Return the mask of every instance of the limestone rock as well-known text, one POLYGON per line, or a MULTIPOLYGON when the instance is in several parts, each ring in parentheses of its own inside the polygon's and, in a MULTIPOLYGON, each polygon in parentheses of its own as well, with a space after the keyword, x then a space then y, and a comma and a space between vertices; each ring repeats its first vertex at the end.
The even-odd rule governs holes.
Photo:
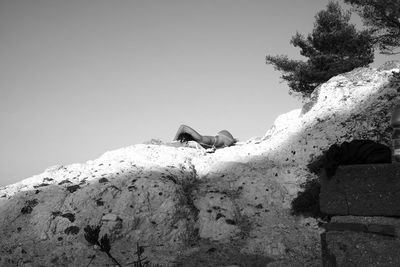
POLYGON ((380 70, 369 68, 359 68, 352 71, 332 78, 327 82, 318 87, 313 93, 309 102, 305 104, 302 111, 296 110, 278 117, 274 125, 267 133, 264 138, 270 149, 282 152, 277 156, 280 161, 294 161, 303 164, 318 156, 332 144, 357 139, 369 139, 389 145, 391 132, 390 121, 391 112, 400 101, 399 95, 400 89, 400 62, 392 63, 393 69, 384 68, 380 70))
POLYGON ((335 77, 317 89, 303 110, 296 110, 279 117, 264 138, 243 143, 208 154, 204 150, 170 147, 158 143, 132 146, 108 152, 97 159, 82 164, 62 165, 52 167, 39 174, 15 184, 0 188, 0 266, 88 266, 100 266, 114 263, 107 255, 88 242, 85 236, 86 226, 99 227, 99 238, 107 236, 110 246, 110 252, 124 267, 137 261, 137 249, 152 263, 164 266, 189 266, 201 258, 203 266, 217 266, 265 264, 272 266, 321 266, 320 234, 322 230, 315 219, 291 216, 290 203, 300 189, 299 185, 314 176, 308 170, 306 165, 334 143, 359 138, 366 138, 388 144, 390 135, 389 120, 393 108, 399 100, 398 91, 400 87, 398 68, 385 67, 381 70, 363 68, 335 77), (210 257, 211 253, 219 253, 217 257, 210 257))

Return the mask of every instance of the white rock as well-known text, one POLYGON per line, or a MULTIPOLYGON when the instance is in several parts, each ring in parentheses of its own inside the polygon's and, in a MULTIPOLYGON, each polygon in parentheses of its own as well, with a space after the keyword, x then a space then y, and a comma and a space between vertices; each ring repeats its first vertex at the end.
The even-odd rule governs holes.
POLYGON ((118 221, 119 219, 119 217, 117 215, 109 213, 109 214, 104 215, 102 218, 103 221, 118 221))
MULTIPOLYGON (((262 139, 253 140, 208 154, 201 149, 171 147, 162 145, 136 145, 104 153, 100 158, 89 161, 85 164, 59 165, 49 168, 42 173, 15 184, 0 188, 0 229, 3 234, 0 243, 0 266, 16 266, 29 255, 33 266, 87 266, 94 252, 93 247, 85 238, 85 229, 88 225, 100 227, 100 238, 107 234, 110 241, 112 255, 123 263, 133 262, 137 244, 144 247, 144 254, 152 263, 170 267, 189 251, 201 251, 199 238, 222 242, 226 246, 240 245, 241 253, 265 256, 280 260, 270 265, 295 263, 304 266, 320 264, 320 231, 314 218, 300 219, 290 215, 290 203, 300 189, 300 184, 308 179, 315 178, 305 166, 333 144, 354 139, 370 139, 386 144, 390 143, 390 119, 392 108, 400 102, 398 91, 400 84, 398 65, 391 70, 359 69, 334 77, 317 89, 302 110, 294 110, 278 117, 262 139), (20 245, 20 250, 9 249, 20 245)), ((98 253, 91 265, 95 266, 113 263, 98 253)))

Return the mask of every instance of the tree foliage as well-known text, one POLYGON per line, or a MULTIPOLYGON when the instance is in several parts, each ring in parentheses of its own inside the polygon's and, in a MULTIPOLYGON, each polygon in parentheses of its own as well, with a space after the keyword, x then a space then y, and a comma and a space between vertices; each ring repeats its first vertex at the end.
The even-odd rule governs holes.
POLYGON ((363 20, 364 24, 372 31, 375 43, 383 54, 396 54, 395 49, 400 47, 400 0, 344 0, 345 3, 351 4, 363 20))
POLYGON ((304 96, 309 96, 318 85, 325 82, 334 76, 351 70, 357 67, 365 66, 372 62, 374 57, 372 39, 370 32, 366 30, 362 31, 357 31, 354 25, 349 23, 351 13, 343 11, 337 2, 330 2, 326 9, 317 13, 312 33, 305 37, 301 33, 296 33, 291 40, 292 45, 300 48, 300 54, 308 59, 306 61, 289 59, 286 55, 273 56, 269 55, 266 56, 266 63, 273 65, 275 69, 282 72, 281 78, 286 81, 293 92, 297 92, 304 96))

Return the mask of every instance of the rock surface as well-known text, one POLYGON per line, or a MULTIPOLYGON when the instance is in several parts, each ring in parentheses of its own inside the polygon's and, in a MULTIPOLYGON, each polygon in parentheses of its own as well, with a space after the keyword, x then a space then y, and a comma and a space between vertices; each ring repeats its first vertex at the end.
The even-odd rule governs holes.
POLYGON ((400 225, 400 218, 385 217, 343 216, 333 216, 330 223, 325 226, 326 230, 321 236, 323 264, 323 266, 358 266, 362 265, 369 266, 399 266, 400 262, 400 241, 399 237, 400 225))
POLYGON ((321 180, 320 207, 322 212, 333 215, 348 215, 371 216, 400 216, 400 208, 398 204, 400 201, 400 196, 398 193, 400 190, 400 163, 394 163, 392 164, 370 164, 358 165, 340 166, 337 170, 336 175, 329 179, 323 176, 321 180))
POLYGON ((381 235, 366 233, 361 233, 350 231, 337 232, 335 231, 330 231, 323 234, 322 240, 323 248, 325 254, 330 254, 331 257, 327 256, 324 256, 324 266, 400 266, 400 240, 390 237, 381 235))
POLYGON ((86 163, 51 167, 43 173, 14 184, 0 188, 0 266, 88 266, 107 266, 114 263, 98 245, 90 244, 85 238, 85 226, 100 226, 99 238, 107 236, 111 247, 109 252, 123 266, 132 266, 136 260, 138 248, 151 263, 163 266, 282 266, 321 266, 320 234, 322 230, 315 219, 291 216, 290 203, 300 189, 300 184, 314 177, 305 166, 334 143, 365 138, 388 144, 390 139, 390 120, 391 110, 399 101, 400 82, 399 73, 400 64, 396 63, 389 69, 359 69, 333 78, 318 88, 303 110, 296 110, 278 117, 274 125, 261 140, 253 140, 209 154, 199 149, 170 147, 163 145, 137 145, 105 153, 100 158, 86 163))

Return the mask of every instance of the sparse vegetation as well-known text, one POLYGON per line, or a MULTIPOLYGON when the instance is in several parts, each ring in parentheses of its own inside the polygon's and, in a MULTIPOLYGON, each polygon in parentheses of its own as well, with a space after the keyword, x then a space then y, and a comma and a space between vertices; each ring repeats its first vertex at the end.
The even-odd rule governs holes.
MULTIPOLYGON (((84 229, 85 234, 84 235, 86 241, 95 246, 98 246, 102 252, 106 253, 109 258, 116 264, 119 266, 123 266, 110 254, 111 246, 110 240, 107 234, 103 235, 99 240, 99 235, 101 226, 93 226, 87 225, 84 229)), ((140 246, 138 242, 136 245, 136 250, 135 254, 137 259, 134 261, 127 264, 129 265, 133 264, 134 267, 161 267, 157 264, 153 264, 146 258, 148 257, 143 256, 145 250, 145 246, 140 246)), ((93 256, 87 266, 91 264, 95 257, 93 256)))
POLYGON ((144 142, 144 144, 153 145, 163 145, 164 143, 162 140, 153 138, 154 139, 152 139, 149 141, 144 142))
POLYGON ((193 176, 189 176, 182 179, 174 178, 177 184, 179 184, 181 193, 179 195, 179 206, 184 207, 178 211, 175 216, 176 222, 183 219, 187 221, 187 226, 188 228, 184 240, 186 244, 192 244, 197 242, 199 238, 198 228, 195 227, 194 223, 197 219, 199 211, 194 204, 192 195, 194 191, 198 189, 199 181, 194 174, 193 176), (190 218, 193 220, 193 224, 187 220, 190 218))
POLYGON ((136 245, 136 251, 135 253, 137 260, 134 261, 133 264, 134 267, 158 267, 160 266, 156 264, 152 264, 148 259, 147 261, 147 257, 143 256, 144 251, 145 247, 144 246, 140 246, 138 242, 136 245))

